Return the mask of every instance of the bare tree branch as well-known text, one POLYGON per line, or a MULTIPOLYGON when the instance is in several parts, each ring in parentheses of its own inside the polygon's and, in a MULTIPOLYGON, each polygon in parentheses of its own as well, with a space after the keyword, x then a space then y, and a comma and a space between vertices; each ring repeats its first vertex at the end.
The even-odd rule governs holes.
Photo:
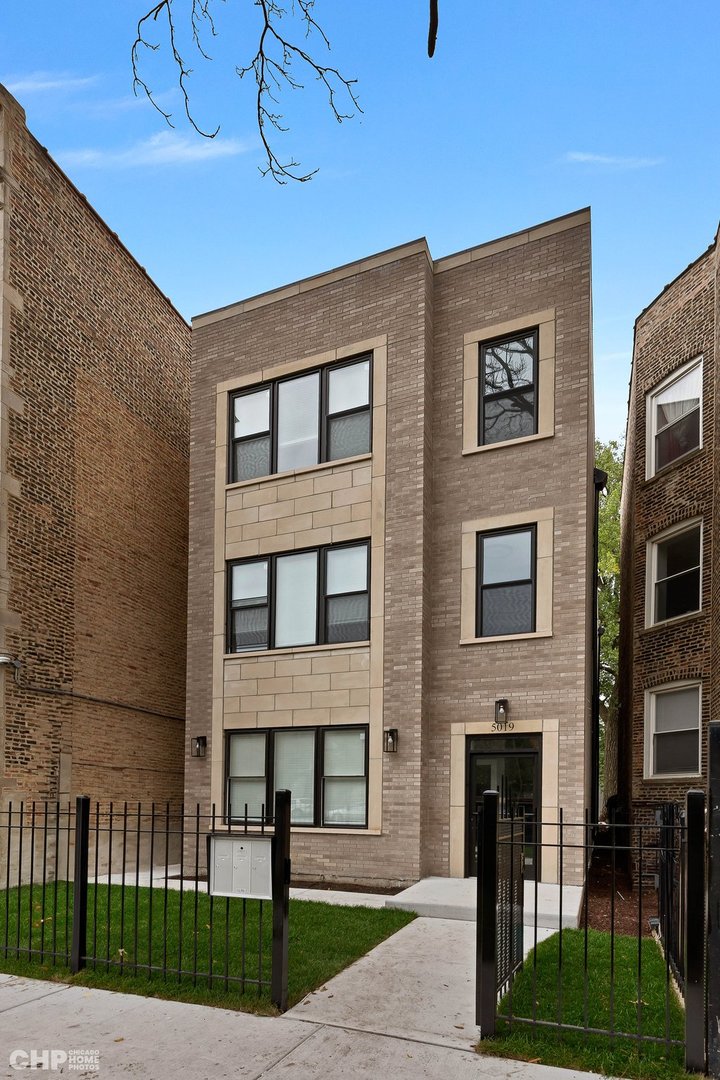
POLYGON ((428 55, 431 59, 433 57, 436 45, 438 26, 438 0, 430 0, 429 30, 428 35, 428 55))
MULTIPOLYGON (((284 33, 282 20, 289 15, 298 17, 303 25, 306 40, 315 34, 329 52, 331 42, 313 15, 314 0, 289 0, 290 8, 282 6, 279 0, 252 0, 260 10, 262 20, 256 53, 249 63, 235 68, 240 79, 252 72, 256 85, 256 115, 258 128, 266 159, 266 167, 259 169, 263 175, 269 174, 281 185, 290 179, 306 183, 318 170, 303 172, 297 159, 281 160, 274 149, 271 129, 279 133, 287 131, 279 105, 283 89, 300 90, 305 86, 293 68, 304 70, 324 87, 332 115, 340 123, 362 111, 355 90, 357 80, 346 78, 336 67, 323 63, 284 33)), ((189 26, 193 45, 204 60, 212 59, 204 46, 204 34, 217 35, 211 6, 217 0, 159 0, 139 20, 131 54, 134 91, 145 95, 170 126, 174 126, 171 113, 162 108, 142 72, 145 51, 156 52, 161 48, 160 41, 149 40, 146 34, 151 25, 161 26, 176 68, 186 116, 193 128, 204 137, 214 138, 220 130, 207 131, 196 121, 191 108, 187 81, 192 72, 182 50, 175 15, 179 4, 189 5, 189 26)))

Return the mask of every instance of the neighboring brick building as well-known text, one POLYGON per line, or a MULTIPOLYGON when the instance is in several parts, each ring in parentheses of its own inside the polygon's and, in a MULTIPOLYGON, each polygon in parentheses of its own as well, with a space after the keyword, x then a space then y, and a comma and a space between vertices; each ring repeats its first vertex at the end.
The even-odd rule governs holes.
MULTIPOLYGON (((504 784, 525 808, 555 822, 560 806, 572 820, 581 820, 590 787, 588 743, 591 711, 593 454, 589 211, 582 211, 436 262, 422 240, 198 317, 194 323, 191 454, 187 753, 194 738, 207 738, 207 757, 186 760, 186 803, 215 803, 219 815, 257 815, 278 785, 294 791, 293 876, 391 886, 430 874, 463 876, 473 870, 472 811, 483 788, 504 784)), ((543 880, 556 880, 556 854, 548 849, 541 868, 543 880)), ((579 860, 567 862, 565 881, 580 878, 579 860)))
POLYGON ((707 251, 670 283, 636 320, 623 486, 621 580, 620 719, 619 792, 625 804, 631 803, 636 820, 652 821, 655 807, 664 801, 683 801, 686 790, 702 784, 706 765, 706 726, 718 703, 718 679, 712 668, 720 618, 720 576, 717 569, 717 487, 718 481, 715 348, 720 330, 717 238, 707 251))
POLYGON ((185 699, 187 514, 190 328, 26 128, 22 107, 0 86, 0 652, 6 660, 0 667, 0 801, 64 799, 82 792, 103 800, 162 800, 182 798, 185 699), (20 660, 17 674, 8 660, 20 660))

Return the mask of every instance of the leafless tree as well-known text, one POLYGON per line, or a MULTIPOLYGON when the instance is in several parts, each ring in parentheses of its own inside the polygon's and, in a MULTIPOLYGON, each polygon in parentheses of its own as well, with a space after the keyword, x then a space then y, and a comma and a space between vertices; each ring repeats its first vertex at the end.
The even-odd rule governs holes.
MULTIPOLYGON (((329 52, 331 43, 314 16, 314 0, 289 0, 289 8, 276 0, 252 0, 260 15, 256 52, 248 63, 235 67, 239 78, 252 74, 256 88, 256 119, 267 165, 259 171, 284 185, 289 179, 304 182, 312 178, 317 169, 303 173, 297 160, 280 161, 274 148, 273 134, 286 131, 278 104, 283 90, 300 90, 305 88, 301 78, 308 76, 320 82, 327 94, 330 112, 340 124, 362 110, 356 92, 357 80, 343 75, 338 68, 322 62, 309 48, 312 38, 329 52), (302 45, 285 33, 288 16, 300 21, 302 45)), ((187 61, 186 46, 188 27, 192 46, 203 60, 211 60, 205 42, 217 34, 214 11, 219 0, 159 0, 139 18, 131 55, 134 91, 144 95, 172 127, 172 114, 161 107, 143 72, 146 52, 168 49, 176 69, 186 117, 194 129, 203 137, 214 138, 220 129, 206 130, 196 121, 191 105, 188 80, 192 70, 187 61), (154 28, 161 32, 154 41, 148 36, 154 28)), ((430 0, 428 55, 432 57, 435 49, 438 25, 438 0, 430 0)))

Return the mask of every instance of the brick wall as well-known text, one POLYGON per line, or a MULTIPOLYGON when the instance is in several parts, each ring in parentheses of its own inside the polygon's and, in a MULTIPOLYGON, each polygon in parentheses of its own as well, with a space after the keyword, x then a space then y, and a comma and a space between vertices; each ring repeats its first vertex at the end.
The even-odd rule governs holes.
POLYGON ((0 431, 0 648, 21 658, 20 689, 7 670, 0 677, 0 789, 4 798, 55 798, 83 792, 100 799, 178 799, 182 797, 185 677, 189 366, 189 327, 27 130, 21 107, 0 87, 1 160, 3 192, 2 227, 3 334, 0 344, 3 407, 0 431))
MULTIPOLYGON (((682 801, 692 781, 644 778, 645 690, 674 681, 694 678, 702 681, 702 725, 711 718, 712 686, 712 628, 717 619, 717 595, 713 601, 713 565, 716 558, 714 500, 716 427, 715 404, 715 355, 717 296, 716 246, 712 247, 666 288, 636 320, 624 478, 622 518, 621 597, 620 792, 638 820, 651 820, 654 807, 662 801, 682 801), (671 622, 646 628, 646 544, 650 539, 675 523, 697 517, 703 520, 702 610, 671 622), (646 480, 646 395, 676 369, 702 353, 703 359, 703 446, 650 478, 646 480)), ((702 769, 706 769, 706 749, 703 744, 702 769)))

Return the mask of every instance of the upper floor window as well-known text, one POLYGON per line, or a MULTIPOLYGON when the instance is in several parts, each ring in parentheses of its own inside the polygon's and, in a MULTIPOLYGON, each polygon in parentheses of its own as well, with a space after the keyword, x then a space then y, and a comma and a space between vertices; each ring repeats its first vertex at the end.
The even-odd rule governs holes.
POLYGON ((698 775, 700 770, 701 706, 701 688, 699 683, 678 685, 646 692, 645 709, 645 778, 672 776, 698 775))
POLYGON ((478 444, 484 445, 526 437, 537 433, 537 374, 538 330, 534 329, 480 344, 480 379, 478 444))
POLYGON ((649 569, 649 625, 658 623, 700 610, 701 606, 701 556, 702 528, 698 521, 688 527, 684 525, 676 528, 649 543, 648 555, 649 569))
POLYGON ((648 477, 702 445, 701 421, 702 407, 702 358, 673 375, 648 395, 647 408, 648 440, 648 477))
POLYGON ((233 562, 228 567, 228 653, 277 648, 362 641, 369 639, 369 544, 363 541, 233 562))
POLYGON ((478 637, 531 633, 535 631, 535 526, 478 534, 477 570, 478 574, 477 624, 476 633, 478 637))
POLYGON ((369 452, 371 445, 371 415, 370 400, 371 356, 366 356, 306 372, 237 392, 231 396, 231 432, 230 483, 248 480, 369 452))

